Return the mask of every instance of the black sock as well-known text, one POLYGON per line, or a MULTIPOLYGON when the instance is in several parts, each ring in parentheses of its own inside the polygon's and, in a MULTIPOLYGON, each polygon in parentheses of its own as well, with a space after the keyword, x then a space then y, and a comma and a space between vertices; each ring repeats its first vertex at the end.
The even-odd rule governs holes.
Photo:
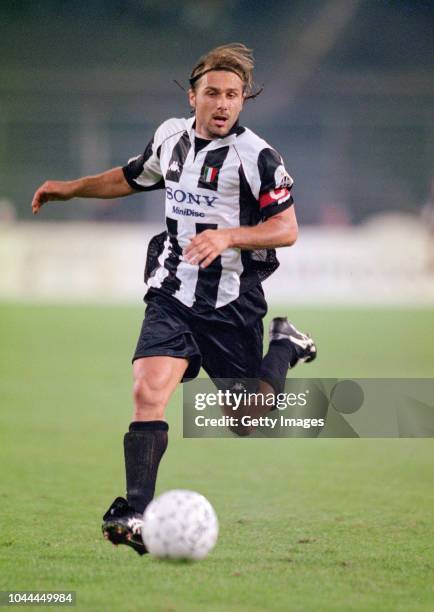
POLYGON ((284 339, 278 340, 271 340, 268 352, 262 361, 260 378, 270 384, 273 388, 276 394, 283 392, 288 369, 292 367, 296 364, 297 360, 295 349, 289 340, 284 339))
POLYGON ((154 494, 158 468, 161 459, 167 447, 168 439, 168 424, 164 421, 149 421, 141 422, 137 421, 130 424, 129 432, 124 435, 124 447, 127 493, 127 500, 130 506, 137 512, 142 513, 153 498, 154 494))

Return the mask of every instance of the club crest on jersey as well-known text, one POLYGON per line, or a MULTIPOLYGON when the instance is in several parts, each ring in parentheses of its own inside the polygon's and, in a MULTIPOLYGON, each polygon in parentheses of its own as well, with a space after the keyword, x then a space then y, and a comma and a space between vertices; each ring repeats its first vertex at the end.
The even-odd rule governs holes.
POLYGON ((207 152, 201 170, 197 186, 203 189, 214 191, 218 191, 218 184, 221 170, 223 166, 229 151, 229 146, 225 146, 207 152))
POLYGON ((279 165, 276 169, 274 176, 275 184, 277 189, 281 189, 285 188, 289 190, 293 184, 293 179, 288 173, 283 165, 279 165))

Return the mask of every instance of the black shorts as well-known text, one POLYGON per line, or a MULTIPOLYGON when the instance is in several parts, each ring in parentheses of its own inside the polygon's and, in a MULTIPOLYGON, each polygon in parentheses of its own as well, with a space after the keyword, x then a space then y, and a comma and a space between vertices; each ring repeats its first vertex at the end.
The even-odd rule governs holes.
POLYGON ((182 381, 195 378, 202 366, 211 379, 259 378, 263 347, 263 318, 268 310, 261 285, 257 285, 226 306, 204 313, 196 313, 174 298, 151 289, 146 296, 147 307, 136 349, 133 358, 133 362, 139 358, 151 356, 162 356, 183 357, 190 361, 182 381))

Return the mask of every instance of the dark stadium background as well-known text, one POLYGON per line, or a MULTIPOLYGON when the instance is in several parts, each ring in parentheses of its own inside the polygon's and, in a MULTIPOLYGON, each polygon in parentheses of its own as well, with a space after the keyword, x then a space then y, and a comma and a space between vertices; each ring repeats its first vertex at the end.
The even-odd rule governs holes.
MULTIPOLYGON (((47 178, 67 179, 107 169, 142 151, 156 126, 167 117, 189 114, 185 96, 173 80, 186 84, 192 64, 205 49, 224 42, 241 41, 254 48, 257 62, 256 83, 265 88, 259 99, 248 103, 241 121, 262 134, 280 151, 296 181, 297 212, 303 224, 361 222, 374 212, 397 210, 418 214, 429 196, 433 154, 432 123, 433 82, 431 77, 433 2, 417 0, 319 0, 283 2, 278 0, 215 0, 174 2, 166 0, 101 0, 65 2, 45 0, 32 2, 18 1, 2 3, 0 26, 0 198, 11 202, 19 219, 29 218, 29 203, 34 187, 47 178)), ((142 196, 136 196, 136 204, 88 202, 80 206, 51 207, 44 212, 44 219, 160 220, 159 194, 149 194, 147 206, 141 206, 142 196)))

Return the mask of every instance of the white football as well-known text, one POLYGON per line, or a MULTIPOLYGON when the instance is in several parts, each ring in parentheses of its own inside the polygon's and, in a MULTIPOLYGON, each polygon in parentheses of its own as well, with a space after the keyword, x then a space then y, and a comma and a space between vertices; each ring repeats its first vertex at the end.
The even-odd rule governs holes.
POLYGON ((205 558, 214 547, 218 536, 218 522, 216 514, 210 502, 201 494, 187 490, 171 490, 154 499, 145 510, 142 531, 142 538, 150 554, 160 558, 199 560, 205 558))

